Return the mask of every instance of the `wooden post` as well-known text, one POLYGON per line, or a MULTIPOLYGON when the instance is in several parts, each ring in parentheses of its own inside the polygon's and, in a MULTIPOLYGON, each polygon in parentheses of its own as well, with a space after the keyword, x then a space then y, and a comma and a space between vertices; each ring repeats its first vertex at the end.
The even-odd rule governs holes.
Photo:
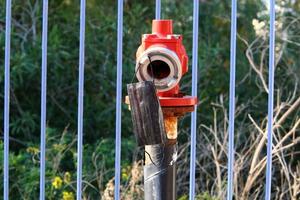
POLYGON ((129 84, 127 86, 128 93, 130 104, 134 132, 139 146, 161 144, 166 142, 166 137, 162 110, 160 106, 159 101, 156 95, 156 91, 153 82, 149 81, 144 81, 146 82, 141 82, 129 84))

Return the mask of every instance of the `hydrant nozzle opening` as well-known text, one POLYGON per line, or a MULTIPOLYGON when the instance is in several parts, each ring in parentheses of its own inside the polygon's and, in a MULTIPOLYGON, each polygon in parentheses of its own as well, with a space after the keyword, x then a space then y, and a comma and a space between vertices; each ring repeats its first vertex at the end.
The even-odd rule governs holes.
POLYGON ((154 79, 159 79, 157 80, 163 79, 169 76, 171 71, 169 65, 165 62, 161 60, 156 60, 148 64, 147 71, 149 75, 150 76, 154 79))

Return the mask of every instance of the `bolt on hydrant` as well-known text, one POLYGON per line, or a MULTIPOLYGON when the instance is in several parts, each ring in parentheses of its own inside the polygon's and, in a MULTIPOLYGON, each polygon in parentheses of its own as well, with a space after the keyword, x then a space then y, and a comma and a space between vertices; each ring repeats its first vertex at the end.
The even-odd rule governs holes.
POLYGON ((128 95, 125 100, 131 110, 135 135, 139 146, 145 146, 144 184, 145 200, 176 200, 176 170, 177 150, 178 118, 193 110, 198 101, 196 97, 187 96, 180 92, 180 83, 181 79, 188 71, 188 59, 185 48, 182 43, 182 36, 177 34, 173 34, 172 20, 153 20, 152 25, 152 33, 142 35, 142 42, 137 51, 135 71, 139 83, 128 84, 128 95))

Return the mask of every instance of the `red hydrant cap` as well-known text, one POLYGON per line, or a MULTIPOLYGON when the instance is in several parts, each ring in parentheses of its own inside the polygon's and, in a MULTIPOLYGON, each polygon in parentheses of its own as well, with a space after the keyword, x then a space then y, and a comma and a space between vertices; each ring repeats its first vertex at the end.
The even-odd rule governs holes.
POLYGON ((173 31, 172 20, 153 20, 152 23, 152 33, 155 34, 162 35, 166 35, 173 34, 173 31))

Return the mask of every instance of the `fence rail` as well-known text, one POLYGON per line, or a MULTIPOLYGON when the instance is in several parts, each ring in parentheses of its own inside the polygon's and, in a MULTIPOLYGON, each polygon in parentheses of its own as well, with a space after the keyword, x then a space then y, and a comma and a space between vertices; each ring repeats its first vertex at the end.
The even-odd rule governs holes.
MULTIPOLYGON (((197 88, 198 82, 198 38, 199 16, 199 2, 198 0, 194 0, 193 19, 193 35, 192 64, 192 96, 197 96, 198 86, 197 88)), ((195 109, 193 113, 192 111, 191 118, 191 133, 190 160, 190 182, 189 195, 189 199, 191 200, 195 199, 195 183, 196 161, 196 141, 197 119, 197 106, 195 106, 195 109)))
MULTIPOLYGON (((231 37, 230 60, 230 91, 229 114, 228 168, 227 200, 233 199, 233 192, 234 140, 235 99, 235 79, 236 57, 237 14, 237 0, 232 0, 231 21, 231 37)), ((117 27, 118 27, 117 36, 117 81, 116 96, 115 153, 115 199, 120 199, 120 180, 121 140, 121 120, 122 86, 122 66, 123 24, 123 0, 118 0, 117 27)), ((3 200, 9 200, 9 136, 10 74, 10 54, 11 32, 11 0, 6 0, 6 15, 5 38, 5 64, 4 127, 4 177, 3 179, 4 187, 3 200)), ((48 13, 48 0, 43 0, 42 37, 42 44, 41 103, 41 116, 40 173, 40 200, 45 199, 45 167, 46 129, 46 109, 47 77, 47 55, 48 13)), ((77 156, 77 199, 82 199, 82 165, 83 137, 83 107, 84 85, 84 61, 85 55, 84 51, 85 41, 85 10, 86 4, 85 0, 81 0, 80 7, 80 30, 79 69, 78 104, 77 156)), ((274 64, 275 32, 275 0, 270 0, 270 22, 269 67, 268 129, 267 140, 268 138, 267 151, 267 161, 265 195, 266 200, 270 200, 271 188, 272 158, 273 113, 274 77, 274 64)), ((193 40, 192 81, 192 95, 197 97, 198 73, 198 52, 199 0, 194 0, 193 23, 193 40)), ((196 145, 197 109, 192 113, 191 124, 191 138, 190 161, 190 199, 195 199, 196 145)), ((161 18, 161 0, 156 0, 155 16, 156 20, 161 18)))
POLYGON ((40 200, 44 200, 45 198, 45 169, 46 161, 45 157, 46 151, 46 108, 47 80, 47 46, 48 24, 48 0, 44 0, 43 3, 43 8, 42 37, 42 59, 41 88, 41 131, 40 135, 41 135, 40 141, 41 139, 40 146, 40 200))
POLYGON ((11 27, 11 0, 7 0, 6 3, 6 20, 5 41, 5 75, 4 80, 5 78, 4 93, 4 181, 3 179, 4 186, 3 197, 4 195, 4 200, 7 200, 9 196, 9 122, 10 94, 10 59, 11 27))

